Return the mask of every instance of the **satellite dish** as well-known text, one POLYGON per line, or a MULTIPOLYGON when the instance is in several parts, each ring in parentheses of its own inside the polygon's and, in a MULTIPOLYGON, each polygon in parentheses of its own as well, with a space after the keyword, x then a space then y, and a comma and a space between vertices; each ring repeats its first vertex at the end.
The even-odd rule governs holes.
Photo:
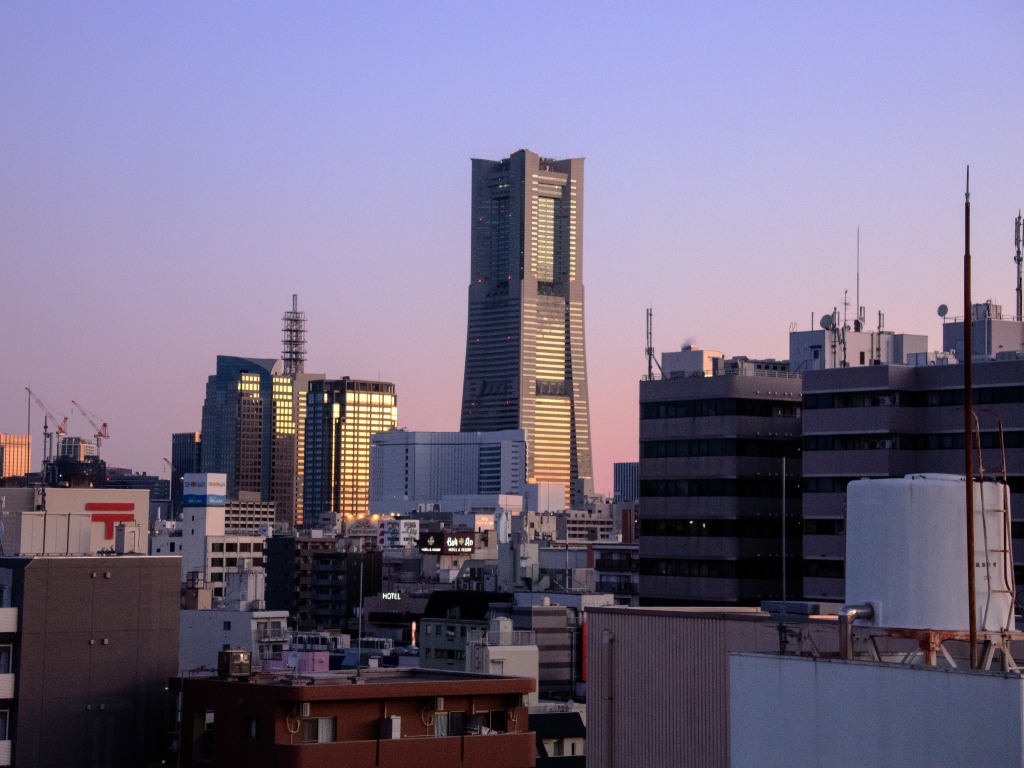
POLYGON ((948 308, 946 304, 942 304, 937 308, 937 313, 940 317, 945 318, 948 313, 948 308))
POLYGON ((831 314, 827 315, 823 315, 820 321, 820 327, 825 330, 830 330, 834 327, 834 322, 833 318, 831 314))

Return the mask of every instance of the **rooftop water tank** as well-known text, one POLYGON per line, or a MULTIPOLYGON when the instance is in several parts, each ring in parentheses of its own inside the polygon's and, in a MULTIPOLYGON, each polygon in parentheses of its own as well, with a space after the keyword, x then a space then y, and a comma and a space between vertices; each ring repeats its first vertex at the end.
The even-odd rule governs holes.
MULTIPOLYGON (((875 610, 870 625, 897 628, 967 631, 969 623, 967 566, 965 479, 954 475, 920 474, 896 479, 857 480, 848 485, 846 541, 846 602, 850 604, 872 604, 875 610)), ((974 481, 975 568, 977 629, 998 632, 1012 627, 1013 593, 1009 533, 1009 494, 1003 483, 974 481)))

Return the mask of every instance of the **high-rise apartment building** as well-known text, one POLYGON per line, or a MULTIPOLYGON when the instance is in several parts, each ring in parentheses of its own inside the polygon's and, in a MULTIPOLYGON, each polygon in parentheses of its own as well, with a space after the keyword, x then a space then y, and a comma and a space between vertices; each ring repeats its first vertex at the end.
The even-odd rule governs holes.
POLYGON ((31 472, 31 436, 5 433, 0 433, 0 477, 19 477, 31 472))
POLYGON ((294 520, 296 469, 296 431, 292 377, 284 374, 281 360, 217 356, 217 374, 209 377, 202 418, 202 471, 227 474, 227 494, 230 499, 238 499, 241 493, 258 494, 261 500, 274 502, 277 507, 277 522, 290 526, 294 520))
POLYGON ((317 525, 321 514, 331 512, 342 514, 366 514, 369 506, 370 470, 370 437, 397 427, 397 403, 394 384, 386 382, 353 380, 346 377, 332 380, 310 380, 308 386, 305 428, 304 483, 304 525, 317 525))
POLYGON ((527 437, 527 481, 538 483, 561 483, 568 493, 578 479, 592 478, 592 466, 584 337, 584 297, 582 263, 583 211, 583 158, 552 160, 523 149, 500 161, 472 160, 471 266, 465 372, 460 430, 465 432, 524 429, 527 437))

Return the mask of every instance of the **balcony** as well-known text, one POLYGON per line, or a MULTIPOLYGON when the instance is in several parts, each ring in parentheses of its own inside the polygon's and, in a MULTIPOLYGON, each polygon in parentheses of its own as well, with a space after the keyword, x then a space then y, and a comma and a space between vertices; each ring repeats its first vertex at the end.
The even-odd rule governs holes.
POLYGON ((14 700, 15 682, 15 673, 8 673, 6 674, 0 674, 0 700, 14 700))
POLYGON ((12 742, 9 740, 0 740, 0 766, 8 766, 12 765, 11 757, 12 751, 12 742))

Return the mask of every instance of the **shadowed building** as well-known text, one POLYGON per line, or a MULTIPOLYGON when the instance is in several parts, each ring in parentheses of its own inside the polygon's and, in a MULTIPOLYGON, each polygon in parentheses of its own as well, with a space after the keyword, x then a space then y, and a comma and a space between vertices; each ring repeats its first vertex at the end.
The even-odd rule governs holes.
POLYGON ((582 279, 583 159, 551 160, 522 149, 501 161, 474 159, 472 174, 471 274, 470 281, 465 372, 460 430, 466 432, 524 429, 527 437, 527 482, 562 484, 569 491, 577 480, 592 478, 592 467, 584 337, 584 293, 582 279))

